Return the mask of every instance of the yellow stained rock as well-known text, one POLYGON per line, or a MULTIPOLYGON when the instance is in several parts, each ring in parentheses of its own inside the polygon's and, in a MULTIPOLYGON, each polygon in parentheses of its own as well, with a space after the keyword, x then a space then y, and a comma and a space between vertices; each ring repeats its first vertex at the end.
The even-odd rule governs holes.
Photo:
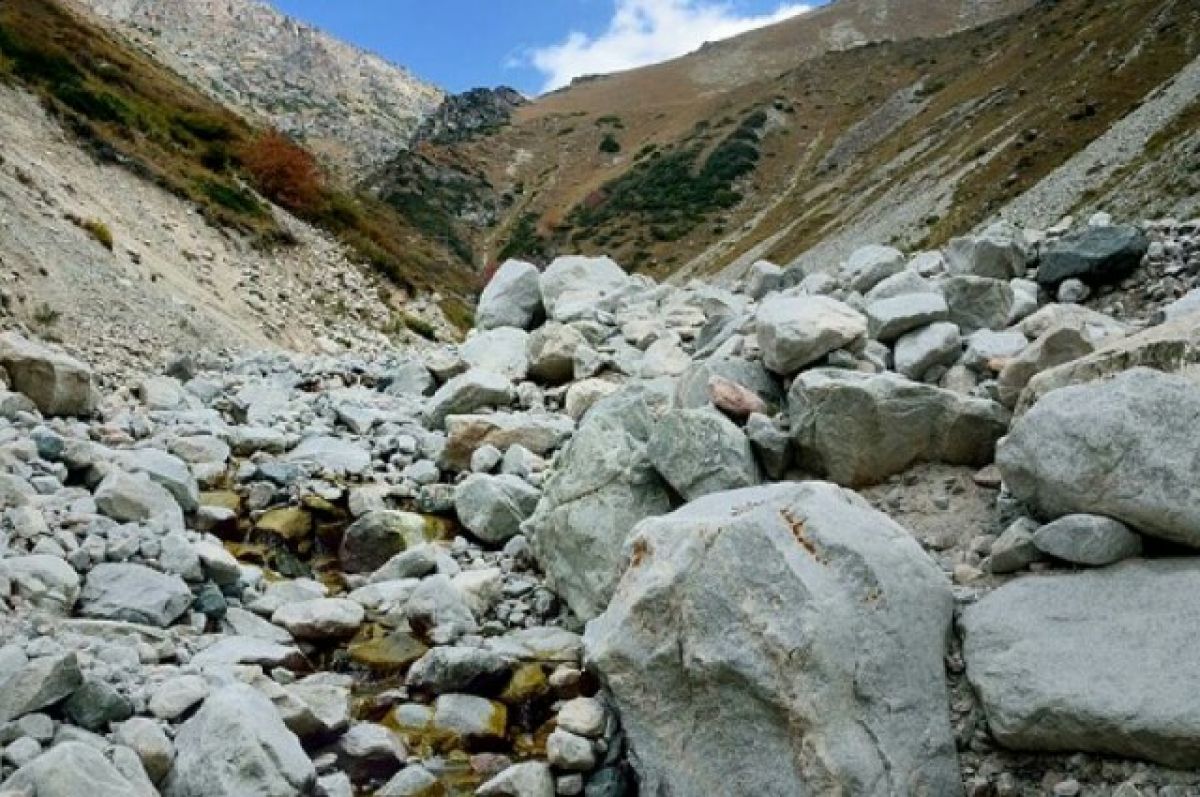
POLYGON ((236 513, 240 513, 242 508, 242 499, 236 492, 230 491, 205 491, 200 494, 200 504, 203 506, 213 506, 225 508, 236 513))
POLYGON ((374 632, 364 638, 357 639, 351 643, 348 650, 351 660, 378 673, 392 673, 403 670, 429 651, 427 646, 407 631, 395 631, 384 634, 374 632))
POLYGON ((266 511, 259 519, 256 524, 256 531, 268 533, 290 542, 294 542, 306 539, 311 535, 313 526, 312 518, 308 511, 299 507, 284 507, 266 511))
POLYGON ((509 683, 499 697, 500 701, 508 705, 516 705, 534 700, 546 694, 549 690, 548 680, 541 665, 536 663, 528 663, 522 665, 515 670, 509 683))

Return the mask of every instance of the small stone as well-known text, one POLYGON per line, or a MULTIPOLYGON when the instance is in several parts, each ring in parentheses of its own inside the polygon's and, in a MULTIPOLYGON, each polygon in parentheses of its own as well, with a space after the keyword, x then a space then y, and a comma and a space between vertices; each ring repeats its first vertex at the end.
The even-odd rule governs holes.
POLYGON ((1034 534, 1038 528, 1038 523, 1028 518, 1020 518, 1008 527, 993 544, 986 568, 992 573, 1001 574, 1015 572, 1042 558, 1041 554, 1034 543, 1034 534))
POLYGON ((1061 781, 1054 786, 1053 793, 1056 797, 1077 797, 1081 792, 1082 788, 1079 782, 1073 778, 1061 781))
POLYGON ((606 713, 603 705, 600 701, 593 698, 582 697, 567 701, 560 709, 557 718, 557 725, 565 730, 583 737, 598 738, 604 734, 606 723, 606 713))
POLYGON ((544 763, 534 761, 513 765, 481 786, 476 792, 477 797, 555 797, 555 783, 549 767, 544 763))
POLYGON ((117 723, 128 719, 133 713, 133 707, 129 700, 116 691, 113 687, 101 681, 89 679, 66 700, 65 708, 67 715, 74 724, 92 731, 99 732, 107 730, 110 723, 117 723))
POLYGON ((559 728, 551 733, 547 741, 547 757, 551 765, 567 771, 590 771, 595 765, 595 755, 590 742, 586 739, 559 728))
POLYGON ((370 779, 381 779, 390 777, 402 767, 407 756, 407 751, 395 733, 385 726, 372 723, 360 723, 350 728, 337 742, 334 749, 337 754, 338 767, 347 773, 353 782, 361 782, 370 779))
POLYGON ((1073 514, 1065 516, 1042 527, 1033 535, 1033 543, 1041 552, 1074 564, 1089 566, 1104 566, 1139 555, 1142 550, 1141 538, 1122 523, 1110 518, 1092 515, 1073 514))
POLYGON ((199 703, 208 695, 209 689, 207 682, 201 677, 193 675, 182 675, 165 682, 155 689, 151 695, 149 703, 150 712, 157 718, 165 720, 175 720, 199 703))
POLYGON ((443 694, 437 698, 434 704, 433 726, 438 730, 451 733, 466 740, 482 742, 497 741, 504 738, 507 726, 507 709, 503 704, 472 695, 464 694, 443 694))
POLYGON ((143 717, 135 717, 122 723, 116 727, 114 736, 116 741, 134 750, 138 755, 150 779, 155 783, 160 782, 169 771, 174 757, 174 747, 158 723, 143 717))
POLYGON ((329 598, 285 605, 274 612, 272 622, 283 627, 296 637, 302 639, 318 639, 341 638, 352 636, 365 621, 365 612, 362 606, 354 601, 338 598, 329 598))

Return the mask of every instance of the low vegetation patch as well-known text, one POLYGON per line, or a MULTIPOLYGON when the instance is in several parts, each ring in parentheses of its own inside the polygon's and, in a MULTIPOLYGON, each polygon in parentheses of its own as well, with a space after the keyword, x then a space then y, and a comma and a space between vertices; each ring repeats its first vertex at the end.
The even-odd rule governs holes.
POLYGON ((428 340, 432 341, 436 340, 436 331, 434 327, 431 323, 420 317, 410 313, 405 312, 400 314, 400 319, 405 327, 412 332, 428 340))
POLYGON ((518 218, 506 243, 498 253, 498 261, 502 262, 506 260, 516 258, 541 262, 548 258, 548 242, 537 231, 538 216, 533 213, 525 213, 518 218))
POLYGON ((82 224, 82 228, 93 238, 111 252, 114 248, 114 237, 109 227, 103 222, 96 220, 87 220, 82 224))
MULTIPOLYGON (((660 241, 677 240, 702 223, 709 214, 732 207, 743 199, 736 186, 738 180, 755 170, 760 158, 760 139, 767 120, 767 114, 760 110, 747 115, 732 132, 707 151, 702 141, 690 139, 669 149, 643 150, 637 163, 625 174, 605 186, 599 194, 572 211, 568 221, 584 237, 599 233, 601 228, 632 216, 651 227, 653 237, 660 241)), ((697 135, 710 127, 705 125, 697 127, 697 135)))
POLYGON ((61 313, 46 303, 42 303, 33 311, 33 320, 36 325, 40 327, 50 327, 55 325, 61 319, 61 313))

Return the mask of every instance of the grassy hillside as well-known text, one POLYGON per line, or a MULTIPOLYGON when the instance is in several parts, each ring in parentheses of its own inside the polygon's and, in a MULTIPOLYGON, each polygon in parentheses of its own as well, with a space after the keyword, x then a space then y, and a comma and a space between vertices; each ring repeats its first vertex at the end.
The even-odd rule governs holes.
POLYGON ((308 151, 277 134, 256 129, 112 35, 53 0, 6 0, 0 6, 0 78, 29 87, 99 159, 124 166, 197 205, 213 224, 251 234, 265 246, 286 245, 287 241, 262 198, 267 198, 342 239, 358 257, 401 286, 439 290, 461 298, 469 294, 472 278, 469 263, 390 207, 368 196, 346 192, 329 182, 308 151))
MULTIPOLYGON (((984 220, 1092 142, 1200 53, 1200 5, 1180 0, 1135 0, 1098 4, 1087 0, 994 4, 991 11, 1016 13, 958 33, 963 5, 955 0, 844 0, 810 15, 709 47, 678 61, 578 83, 518 110, 510 125, 489 135, 424 154, 484 176, 502 213, 491 227, 461 225, 487 260, 514 253, 543 260, 559 252, 610 252, 624 263, 663 276, 686 266, 695 272, 715 271, 745 255, 786 262, 843 233, 878 241, 893 237, 911 246, 938 244, 984 220), (882 31, 894 33, 898 40, 841 47, 882 31)), ((1177 121, 1183 134, 1194 130, 1194 114, 1177 121)))

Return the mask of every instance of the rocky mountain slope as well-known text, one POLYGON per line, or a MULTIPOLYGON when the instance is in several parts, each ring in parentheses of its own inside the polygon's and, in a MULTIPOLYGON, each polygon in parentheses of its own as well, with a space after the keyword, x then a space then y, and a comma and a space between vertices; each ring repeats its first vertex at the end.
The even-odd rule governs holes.
POLYGON ((72 0, 118 26, 153 55, 217 99, 308 143, 335 163, 356 174, 380 164, 404 146, 422 119, 439 105, 444 93, 402 68, 286 16, 261 0, 199 0, 190 3, 171 0, 72 0))
POLYGON ((0 339, 0 793, 41 797, 409 796, 712 795, 831 794, 1162 797, 1200 789, 1200 710, 1192 686, 1200 572, 1196 435, 1179 434, 1200 419, 1200 220, 1117 224, 1102 215, 1047 231, 1002 225, 912 256, 878 243, 856 251, 832 273, 805 276, 762 264, 734 288, 660 285, 605 258, 561 257, 544 270, 510 260, 485 290, 474 334, 459 346, 316 356, 180 356, 160 371, 129 371, 101 386, 85 362, 13 332, 0 339))
POLYGON ((306 150, 285 139, 258 130, 88 20, 51 1, 17 0, 0 6, 0 142, 0 219, 6 232, 0 239, 6 298, 3 325, 23 324, 84 350, 110 365, 155 362, 170 350, 283 346, 296 350, 386 344, 389 336, 453 334, 441 311, 465 308, 471 275, 440 242, 429 239, 389 207, 335 185, 306 150))
MULTIPOLYGON (((613 245, 646 271, 665 252, 700 252, 694 233, 625 241, 626 214, 719 206, 732 220, 769 179, 772 147, 806 127, 822 144, 788 190, 743 235, 789 220, 721 281, 657 280, 605 256, 553 256, 566 232, 541 225, 530 195, 462 159, 529 143, 502 173, 514 181, 537 152, 527 122, 542 111, 501 90, 452 101, 426 126, 414 158, 388 166, 372 185, 385 205, 326 184, 305 149, 248 125, 103 31, 43 0, 4 0, 0 23, 0 797, 565 797, 827 795, 1185 797, 1200 792, 1200 670, 1192 653, 1200 625, 1200 357, 1200 219, 1063 215, 1090 191, 1103 205, 1190 209, 1196 118, 1194 4, 1060 0, 949 38, 858 47, 813 58, 778 81, 713 94, 732 120, 630 168, 639 181, 595 190, 571 224, 600 224, 579 246, 613 245), (549 261, 505 260, 487 282, 465 341, 436 343, 437 287, 466 281, 398 256, 471 246, 490 220, 515 227, 503 249, 549 261), (959 162, 940 147, 984 141, 950 198, 909 192, 959 162), (895 219, 923 213, 928 200, 940 210, 912 247, 895 247, 895 219), (1048 41, 1075 58, 1070 102, 1038 47, 1048 41), (1060 105, 1026 99, 1015 65, 1060 105), (757 256, 794 248, 805 254, 784 268, 757 256), (999 212, 1054 224, 977 223, 999 212)), ((608 114, 586 132, 613 164, 624 157, 633 122, 608 114)), ((882 15, 894 3, 841 4, 882 15)), ((689 255, 700 274, 722 261, 689 255)))
POLYGON ((890 240, 913 246, 938 244, 1000 216, 1047 226, 1066 213, 1147 205, 1159 214, 1187 214, 1197 202, 1197 10, 1194 3, 1158 0, 1098 4, 1077 0, 1049 3, 843 2, 662 65, 586 80, 514 111, 508 126, 465 142, 423 147, 400 160, 434 162, 444 172, 487 176, 465 207, 499 207, 494 225, 480 225, 474 212, 458 219, 459 232, 489 261, 515 254, 542 261, 556 253, 615 253, 634 268, 662 276, 738 272, 759 258, 828 269, 864 240, 890 240))

